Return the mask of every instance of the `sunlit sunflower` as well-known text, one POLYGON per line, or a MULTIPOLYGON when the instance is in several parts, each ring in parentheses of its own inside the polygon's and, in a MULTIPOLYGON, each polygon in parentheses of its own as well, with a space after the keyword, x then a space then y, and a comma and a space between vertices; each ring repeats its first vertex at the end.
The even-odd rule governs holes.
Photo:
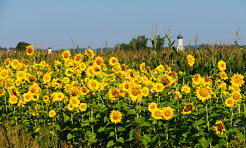
POLYGON ((175 91, 175 97, 173 98, 177 99, 181 99, 182 98, 182 94, 178 91, 175 91))
POLYGON ((17 59, 13 59, 11 62, 11 67, 14 69, 16 69, 20 67, 20 63, 17 59))
POLYGON ((172 108, 168 106, 169 107, 166 107, 162 108, 163 114, 164 119, 167 120, 171 120, 169 119, 173 118, 174 114, 174 112, 172 108))
POLYGON ((87 109, 87 104, 85 103, 80 103, 79 107, 80 111, 85 112, 87 109))
POLYGON ((83 59, 83 55, 80 53, 79 53, 75 55, 74 58, 74 62, 76 63, 80 63, 83 59))
POLYGON ((24 71, 17 71, 16 76, 18 80, 22 80, 26 78, 26 72, 24 71))
POLYGON ((67 107, 68 110, 70 111, 74 109, 74 105, 70 103, 69 103, 67 107))
POLYGON ((131 99, 131 100, 135 102, 135 101, 140 102, 142 100, 142 96, 140 88, 137 86, 131 86, 128 92, 131 99))
POLYGON ((63 60, 66 61, 69 59, 70 59, 71 54, 70 50, 64 50, 61 55, 63 60))
POLYGON ((240 88, 245 82, 244 79, 244 76, 240 74, 234 74, 231 78, 231 83, 232 85, 237 84, 239 85, 240 88))
POLYGON ((23 108, 25 106, 25 102, 23 100, 19 100, 18 105, 17 106, 21 108, 23 108))
POLYGON ((118 59, 115 57, 110 57, 109 61, 109 65, 114 66, 118 64, 118 59))
POLYGON ((218 66, 217 66, 220 71, 222 71, 226 70, 226 62, 225 62, 222 60, 221 59, 218 63, 218 66))
POLYGON ((96 65, 101 66, 105 63, 104 62, 103 58, 98 56, 98 57, 95 58, 94 63, 96 65))
POLYGON ((195 58, 191 55, 190 54, 188 55, 187 56, 188 65, 191 67, 193 66, 195 62, 195 58))
POLYGON ((2 69, 0 72, 0 79, 4 80, 8 78, 9 76, 9 74, 7 69, 2 69))
POLYGON ((116 110, 112 110, 114 111, 111 111, 110 115, 110 119, 112 123, 116 124, 121 122, 122 118, 122 113, 116 110))
POLYGON ((50 100, 48 95, 44 95, 46 96, 43 96, 43 101, 47 103, 47 102, 51 101, 50 100))
POLYGON ((141 90, 141 94, 146 97, 149 95, 149 88, 145 87, 144 86, 141 90))
POLYGON ((98 81, 91 79, 87 82, 87 84, 88 88, 93 91, 97 91, 99 89, 99 85, 98 81))
POLYGON ((229 97, 231 98, 227 98, 225 101, 225 105, 228 107, 230 107, 234 106, 234 102, 233 98, 229 97))
POLYGON ((110 88, 108 92, 109 96, 109 99, 113 101, 118 99, 117 96, 118 92, 117 89, 111 88, 110 88))
POLYGON ((219 74, 220 78, 223 80, 227 80, 228 78, 227 73, 223 71, 222 70, 219 74))
POLYGON ((79 99, 75 97, 71 97, 69 101, 70 102, 68 103, 73 105, 73 107, 78 107, 80 103, 79 99))
POLYGON ((148 105, 148 110, 151 112, 158 108, 157 104, 153 102, 148 105))
POLYGON ((229 86, 229 88, 230 90, 240 92, 241 90, 238 84, 236 84, 229 86))
POLYGON ((164 72, 165 71, 165 67, 161 64, 157 66, 155 70, 157 70, 159 72, 164 72))
POLYGON ((165 76, 162 78, 161 79, 162 84, 166 87, 168 87, 172 85, 174 81, 172 77, 168 76, 165 76))
POLYGON ((190 93, 190 87, 188 85, 184 85, 184 87, 183 85, 181 91, 187 93, 187 94, 190 93))
POLYGON ((212 81, 209 76, 205 76, 202 80, 202 84, 209 86, 212 84, 212 81))
POLYGON ((156 83, 154 86, 156 92, 162 92, 164 89, 164 85, 161 83, 156 83))
POLYGON ((145 66, 146 68, 145 63, 141 63, 140 66, 140 70, 141 72, 145 72, 145 68, 146 70, 145 66))
POLYGON ((26 53, 28 56, 32 56, 34 54, 34 50, 35 51, 33 46, 32 45, 28 45, 27 47, 26 45, 26 53))
POLYGON ((90 49, 86 49, 85 51, 85 55, 89 57, 91 59, 93 59, 95 55, 93 51, 90 49))
POLYGON ((196 93, 197 98, 203 102, 203 103, 207 102, 205 101, 211 98, 211 94, 212 92, 210 87, 206 86, 201 86, 197 88, 196 93))
POLYGON ((232 92, 231 96, 234 101, 235 102, 239 102, 241 100, 242 96, 240 93, 240 92, 239 92, 236 91, 232 92))
POLYGON ((10 96, 19 96, 20 94, 18 88, 15 87, 15 86, 11 86, 8 88, 8 92, 10 96))
POLYGON ((151 113, 152 113, 152 117, 156 120, 159 120, 163 118, 163 110, 159 109, 160 108, 156 108, 154 109, 153 109, 151 113))
POLYGON ((220 120, 218 121, 216 121, 214 129, 216 133, 216 134, 221 135, 223 134, 223 131, 225 131, 225 127, 222 121, 220 120))
POLYGON ((192 79, 193 84, 196 85, 196 86, 201 84, 202 80, 201 76, 199 75, 201 74, 195 74, 192 79))
POLYGON ((29 93, 24 93, 22 97, 23 97, 25 103, 27 103, 33 100, 33 95, 32 94, 28 92, 29 93))
POLYGON ((9 103, 12 104, 17 104, 18 100, 18 98, 17 97, 13 95, 14 96, 10 96, 9 99, 9 103))
POLYGON ((4 61, 4 63, 7 69, 8 67, 9 69, 11 62, 12 61, 8 58, 7 57, 4 61))
POLYGON ((51 80, 51 75, 48 73, 47 73, 43 75, 43 83, 46 84, 50 82, 51 80))
POLYGON ((49 113, 49 117, 52 118, 56 115, 56 114, 55 110, 50 110, 49 113))
POLYGON ((195 108, 193 104, 194 103, 189 103, 185 105, 182 111, 182 114, 188 114, 192 112, 195 108))
POLYGON ((81 95, 85 96, 86 95, 89 93, 89 89, 87 89, 84 85, 81 89, 81 95))

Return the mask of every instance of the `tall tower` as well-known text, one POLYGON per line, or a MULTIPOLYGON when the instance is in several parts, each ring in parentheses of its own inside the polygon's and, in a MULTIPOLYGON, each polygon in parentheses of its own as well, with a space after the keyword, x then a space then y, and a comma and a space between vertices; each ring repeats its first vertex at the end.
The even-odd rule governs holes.
POLYGON ((178 37, 177 35, 178 44, 177 49, 178 51, 183 50, 185 49, 183 45, 183 36, 179 33, 178 37))

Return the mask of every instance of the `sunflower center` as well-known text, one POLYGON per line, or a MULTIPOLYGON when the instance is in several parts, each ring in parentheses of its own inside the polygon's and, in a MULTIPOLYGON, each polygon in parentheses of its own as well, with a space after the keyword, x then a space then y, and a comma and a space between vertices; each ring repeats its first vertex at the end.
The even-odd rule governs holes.
POLYGON ((113 119, 116 120, 120 119, 119 118, 119 117, 116 113, 114 116, 113 114, 113 119))
POLYGON ((202 97, 207 97, 209 93, 209 90, 206 88, 200 88, 199 93, 202 97))
POLYGON ((155 114, 155 116, 159 117, 163 116, 162 115, 160 111, 156 111, 155 114))
POLYGON ((165 117, 166 116, 170 116, 171 114, 172 113, 168 110, 164 112, 165 117))

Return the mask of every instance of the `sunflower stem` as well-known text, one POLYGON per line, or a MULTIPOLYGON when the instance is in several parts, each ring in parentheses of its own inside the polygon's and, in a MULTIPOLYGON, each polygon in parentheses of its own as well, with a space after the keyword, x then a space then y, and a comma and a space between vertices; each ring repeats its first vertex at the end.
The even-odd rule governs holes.
POLYGON ((210 131, 209 124, 208 115, 208 111, 207 102, 205 107, 206 111, 206 118, 208 131, 210 131))

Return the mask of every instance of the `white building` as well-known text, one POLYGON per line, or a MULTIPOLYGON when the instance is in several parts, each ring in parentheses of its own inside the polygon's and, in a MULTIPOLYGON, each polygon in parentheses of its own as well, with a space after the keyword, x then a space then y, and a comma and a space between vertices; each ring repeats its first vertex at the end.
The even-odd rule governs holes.
POLYGON ((185 49, 183 45, 183 37, 180 33, 177 37, 178 43, 177 49, 178 51, 182 50, 186 50, 185 49))
POLYGON ((50 47, 48 47, 48 54, 52 54, 52 48, 50 47))

